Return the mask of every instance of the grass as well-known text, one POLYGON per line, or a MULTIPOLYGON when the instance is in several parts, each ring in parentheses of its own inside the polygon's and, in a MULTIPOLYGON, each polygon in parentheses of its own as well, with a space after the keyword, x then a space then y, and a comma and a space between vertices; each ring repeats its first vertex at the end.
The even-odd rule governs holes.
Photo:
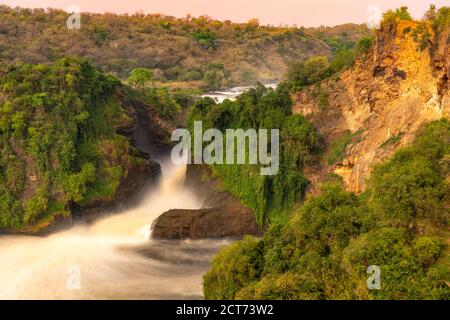
POLYGON ((380 148, 383 148, 390 145, 394 145, 399 142, 404 135, 404 132, 400 132, 397 134, 392 136, 385 141, 380 145, 380 148))
POLYGON ((339 137, 332 142, 329 147, 325 155, 325 159, 329 165, 332 165, 339 161, 343 158, 346 147, 351 143, 356 143, 360 138, 363 131, 359 130, 354 133, 353 134, 350 130, 346 130, 344 134, 339 137))

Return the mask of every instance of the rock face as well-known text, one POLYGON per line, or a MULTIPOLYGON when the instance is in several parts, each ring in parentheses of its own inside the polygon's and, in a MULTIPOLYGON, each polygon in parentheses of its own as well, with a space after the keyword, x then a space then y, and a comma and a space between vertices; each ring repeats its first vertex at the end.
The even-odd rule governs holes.
POLYGON ((145 160, 139 164, 132 164, 127 169, 127 174, 121 178, 120 184, 112 197, 102 198, 98 198, 94 201, 88 203, 78 208, 73 208, 74 214, 79 216, 83 216, 86 222, 91 222, 104 215, 105 211, 109 209, 125 205, 132 199, 134 194, 136 194, 138 190, 147 184, 152 183, 156 183, 160 177, 161 173, 161 169, 159 164, 148 158, 148 155, 144 154, 142 156, 145 160))
POLYGON ((413 140, 417 132, 428 122, 450 116, 450 100, 448 86, 450 47, 448 41, 448 30, 442 34, 432 38, 431 48, 420 50, 419 45, 407 31, 415 28, 418 23, 410 21, 401 21, 396 24, 384 26, 377 34, 376 43, 370 52, 356 61, 355 65, 338 76, 321 84, 321 89, 328 93, 328 107, 320 107, 318 100, 313 93, 314 87, 306 88, 294 96, 293 112, 306 116, 318 128, 327 144, 331 144, 337 138, 349 130, 353 133, 358 133, 358 137, 347 146, 340 161, 331 165, 323 164, 321 168, 311 168, 308 177, 312 182, 320 182, 322 176, 333 172, 341 176, 349 190, 359 192, 364 190, 367 178, 376 163, 386 160, 400 146, 406 145, 413 140))
POLYGON ((211 238, 242 237, 249 234, 259 234, 259 229, 255 223, 253 214, 246 211, 234 211, 227 208, 212 208, 210 209, 187 210, 181 209, 175 209, 167 211, 156 220, 153 228, 152 237, 156 239, 184 239, 188 238, 193 239, 211 238))
POLYGON ((251 235, 258 236, 262 235, 262 228, 257 225, 253 211, 240 203, 236 197, 229 193, 221 190, 219 181, 211 176, 211 171, 207 166, 201 165, 188 165, 185 182, 187 186, 197 191, 203 198, 203 204, 202 209, 194 210, 175 209, 165 212, 154 222, 153 227, 152 237, 156 239, 182 239, 189 238, 193 239, 212 238, 241 238, 246 235, 251 235))
POLYGON ((128 161, 126 157, 122 158, 116 165, 122 165, 124 172, 116 191, 112 197, 100 197, 74 210, 77 214, 83 216, 85 221, 89 222, 95 220, 105 212, 109 208, 126 205, 136 192, 145 185, 151 183, 156 183, 161 175, 161 166, 151 158, 150 154, 159 150, 156 146, 162 144, 161 137, 153 133, 159 131, 163 134, 167 134, 158 124, 155 119, 148 119, 142 112, 143 108, 149 108, 138 101, 131 100, 118 91, 117 96, 129 118, 115 124, 116 131, 129 139, 132 146, 129 151, 130 155, 140 161, 128 161), (141 131, 145 132, 136 137, 136 133, 141 131), (151 128, 152 130, 146 130, 151 128))

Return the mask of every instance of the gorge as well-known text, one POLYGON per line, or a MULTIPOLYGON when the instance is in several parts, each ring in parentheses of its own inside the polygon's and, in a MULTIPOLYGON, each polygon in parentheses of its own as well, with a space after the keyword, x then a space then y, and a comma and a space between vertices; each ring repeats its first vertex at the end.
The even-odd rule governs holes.
MULTIPOLYGON (((23 9, 0 6, 0 227, 0 299, 192 299, 243 300, 450 299, 450 233, 450 8, 430 6, 423 19, 414 20, 405 7, 385 12, 378 31, 369 30, 363 25, 310 28, 260 26, 256 20, 241 24, 204 17, 176 18, 153 14, 87 14, 84 29, 64 31, 66 13, 59 10, 23 9), (220 133, 214 139, 224 143, 226 131, 258 132, 263 129, 279 131, 279 139, 266 143, 265 160, 275 159, 276 174, 264 174, 250 150, 232 151, 242 163, 219 161, 185 165, 173 163, 171 134, 182 127, 187 137, 197 136, 195 131, 220 133), (378 291, 367 286, 367 269, 377 265, 382 279, 378 291)), ((212 136, 193 144, 201 156, 212 136)))

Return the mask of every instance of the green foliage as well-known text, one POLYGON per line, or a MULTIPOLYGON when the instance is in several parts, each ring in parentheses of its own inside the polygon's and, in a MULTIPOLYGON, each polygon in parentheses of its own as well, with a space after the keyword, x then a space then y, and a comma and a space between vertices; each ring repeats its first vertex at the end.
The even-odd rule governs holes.
POLYGON ((330 165, 334 164, 342 159, 345 153, 345 150, 348 145, 353 142, 360 136, 361 132, 357 132, 353 133, 349 130, 348 130, 333 141, 331 143, 325 155, 325 159, 330 165))
POLYGON ((173 119, 181 110, 181 106, 177 102, 169 93, 167 89, 163 88, 154 88, 145 91, 142 100, 146 102, 150 106, 159 114, 164 117, 169 119, 173 119))
POLYGON ((324 184, 320 195, 308 199, 288 223, 273 224, 261 240, 247 239, 243 242, 238 242, 220 252, 214 259, 210 270, 204 277, 204 289, 208 299, 449 299, 448 276, 450 269, 448 238, 449 210, 448 160, 450 153, 450 123, 445 119, 428 125, 410 147, 398 151, 391 160, 376 167, 371 177, 367 192, 359 196, 345 191, 339 183, 333 182, 324 184), (381 267, 381 290, 366 290, 367 269, 371 264, 381 267), (231 285, 221 279, 241 279, 231 285), (250 275, 248 271, 249 261, 253 261, 250 275))
POLYGON ((394 145, 400 141, 404 134, 403 132, 400 132, 395 135, 393 135, 390 137, 380 145, 380 148, 383 148, 390 145, 394 145))
POLYGON ((223 65, 210 65, 207 69, 204 74, 203 80, 208 90, 217 90, 223 88, 223 87, 225 83, 225 73, 223 65))
POLYGON ((431 41, 431 33, 429 32, 427 24, 423 23, 420 23, 417 27, 412 30, 411 36, 412 36, 414 41, 419 44, 419 49, 422 51, 431 46, 432 42, 431 41))
POLYGON ((43 212, 47 210, 48 202, 48 198, 43 188, 39 188, 35 195, 29 199, 25 203, 25 209, 24 211, 23 222, 27 225, 34 223, 39 217, 43 212))
POLYGON ((401 7, 394 10, 388 10, 383 16, 383 23, 388 24, 394 23, 398 20, 408 21, 412 20, 412 18, 406 6, 401 7))
POLYGON ((331 62, 329 67, 331 70, 330 74, 333 73, 333 74, 338 72, 350 66, 354 63, 356 57, 355 50, 353 49, 344 49, 337 52, 334 58, 331 62))
POLYGON ((285 81, 282 85, 287 87, 292 91, 297 91, 302 88, 310 85, 317 84, 328 78, 353 65, 357 56, 367 53, 374 43, 373 37, 367 37, 360 38, 356 45, 345 46, 334 51, 333 57, 330 61, 327 57, 317 56, 313 57, 305 61, 302 61, 291 63, 288 69, 285 81))
MULTIPOLYGON (((108 169, 120 163, 125 167, 134 161, 134 155, 127 140, 123 141, 117 138, 113 125, 125 115, 113 94, 120 84, 115 78, 102 74, 88 62, 82 59, 65 58, 49 65, 12 64, 0 70, 0 96, 5 97, 0 108, 0 148, 1 152, 0 163, 0 227, 11 227, 15 228, 36 223, 45 216, 62 210, 52 211, 52 204, 59 203, 64 207, 70 202, 81 203, 94 186, 98 187, 110 178, 108 169), (112 141, 109 145, 104 141, 112 141)), ((126 170, 120 171, 125 174, 126 170)))
POLYGON ((360 54, 365 54, 372 48, 375 43, 375 41, 374 37, 368 37, 368 36, 360 39, 357 44, 357 52, 360 54))
POLYGON ((291 84, 292 90, 302 88, 302 87, 320 82, 331 74, 329 63, 327 57, 314 57, 304 62, 293 63, 290 67, 287 73, 287 82, 291 84))
POLYGON ((350 239, 359 233, 362 223, 359 200, 355 195, 345 191, 340 184, 331 183, 325 184, 322 188, 322 195, 311 199, 302 206, 297 215, 293 218, 292 225, 294 232, 305 238, 305 247, 311 245, 312 248, 318 249, 316 244, 320 243, 320 252, 325 254, 334 247, 343 248, 347 246, 350 239))
POLYGON ((190 112, 188 122, 192 131, 193 122, 199 120, 203 121, 203 131, 212 128, 224 129, 231 128, 239 128, 245 130, 251 128, 256 129, 280 129, 280 161, 278 174, 271 176, 261 176, 260 171, 260 165, 243 165, 217 164, 213 165, 213 172, 220 177, 225 188, 233 193, 246 205, 255 210, 257 220, 261 225, 269 221, 283 220, 287 218, 288 213, 294 204, 303 198, 308 182, 301 172, 304 164, 308 162, 312 153, 318 148, 320 138, 313 126, 303 116, 291 114, 291 100, 288 92, 281 88, 275 91, 259 85, 240 96, 234 102, 227 100, 220 104, 216 104, 210 99, 204 99, 197 101, 190 112))
POLYGON ((89 37, 96 45, 100 45, 104 43, 108 40, 109 36, 109 32, 107 30, 104 26, 96 25, 94 25, 89 31, 89 37))
POLYGON ((217 37, 215 33, 208 30, 198 30, 192 33, 192 38, 202 47, 206 49, 216 49, 217 47, 217 37))
POLYGON ((335 54, 339 52, 340 51, 351 49, 353 48, 354 44, 352 41, 347 41, 337 36, 328 37, 323 35, 319 35, 319 38, 323 40, 326 44, 330 46, 332 50, 332 53, 335 54))
POLYGON ((450 27, 450 7, 441 7, 438 11, 432 23, 435 33, 438 34, 442 33, 444 30, 450 27))
POLYGON ((18 227, 22 223, 20 215, 21 212, 20 203, 12 194, 7 191, 2 191, 0 194, 0 227, 18 227))
POLYGON ((145 68, 135 68, 137 69, 133 69, 128 79, 128 83, 138 89, 143 89, 149 82, 154 80, 154 74, 152 70, 145 68))
POLYGON ((450 153, 450 139, 448 133, 450 129, 449 121, 442 121, 429 124, 412 147, 399 150, 389 162, 375 167, 371 180, 372 202, 375 213, 382 214, 384 219, 393 219, 399 224, 409 224, 416 219, 421 218, 437 221, 446 220, 449 216, 442 211, 442 204, 448 191, 448 187, 442 177, 441 160, 445 155, 450 153))
POLYGON ((96 169, 94 165, 90 163, 85 163, 79 173, 71 174, 64 180, 63 185, 66 201, 70 201, 81 202, 86 192, 87 185, 96 181, 95 173, 96 169))
POLYGON ((317 85, 313 93, 313 94, 317 100, 319 105, 322 110, 324 110, 328 107, 329 103, 329 93, 327 89, 319 84, 320 85, 317 85))

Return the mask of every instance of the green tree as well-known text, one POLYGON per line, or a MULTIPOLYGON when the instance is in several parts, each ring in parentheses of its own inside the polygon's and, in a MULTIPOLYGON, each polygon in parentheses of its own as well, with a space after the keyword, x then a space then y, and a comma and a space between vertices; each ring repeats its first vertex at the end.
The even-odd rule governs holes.
POLYGON ((143 89, 149 82, 154 81, 154 76, 153 71, 147 68, 135 68, 137 69, 133 69, 128 79, 128 83, 136 88, 140 90, 144 90, 143 89))

